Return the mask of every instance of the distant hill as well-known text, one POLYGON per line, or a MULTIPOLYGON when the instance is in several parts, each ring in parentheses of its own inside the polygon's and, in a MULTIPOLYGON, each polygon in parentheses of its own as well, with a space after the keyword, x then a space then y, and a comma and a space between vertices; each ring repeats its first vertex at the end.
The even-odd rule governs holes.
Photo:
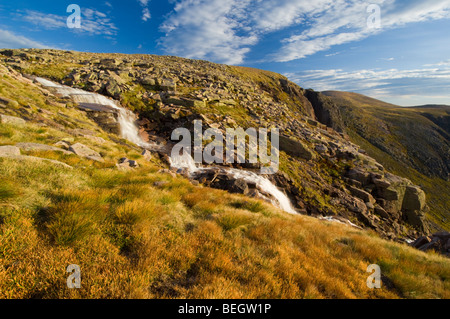
POLYGON ((360 94, 352 92, 334 91, 324 91, 320 93, 333 98, 342 99, 349 101, 361 107, 375 107, 373 106, 389 108, 396 107, 400 107, 400 106, 392 104, 379 100, 360 94))
POLYGON ((443 109, 450 110, 450 105, 438 105, 428 104, 430 105, 425 105, 410 107, 413 108, 426 108, 443 109))
MULTIPOLYGON (((328 99, 337 111, 334 111, 335 117, 332 122, 342 123, 347 134, 351 137, 352 141, 364 147, 368 153, 379 161, 389 169, 400 175, 407 176, 423 186, 430 198, 431 213, 440 216, 445 216, 450 204, 450 196, 442 189, 449 189, 450 184, 448 180, 450 171, 450 106, 442 105, 428 105, 413 107, 402 107, 371 98, 357 93, 333 91, 326 91, 321 94, 328 99)), ((440 221, 447 219, 438 217, 440 221)))

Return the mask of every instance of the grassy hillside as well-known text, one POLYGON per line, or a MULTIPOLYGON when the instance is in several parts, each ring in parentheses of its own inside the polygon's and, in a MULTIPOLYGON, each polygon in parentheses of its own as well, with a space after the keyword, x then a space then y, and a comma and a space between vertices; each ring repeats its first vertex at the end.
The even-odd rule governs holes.
MULTIPOLYGON (((123 173, 111 167, 97 167, 87 160, 75 160, 53 153, 38 153, 40 157, 57 159, 71 165, 73 169, 61 168, 45 162, 23 162, 1 158, 0 173, 3 180, 0 202, 0 297, 5 298, 399 298, 450 298, 450 265, 449 260, 432 253, 426 254, 403 245, 381 240, 376 234, 303 216, 288 215, 265 203, 220 191, 191 185, 187 180, 160 173, 157 163, 145 163, 132 148, 116 146, 123 153, 138 159, 141 168, 123 173), (386 280, 382 290, 371 290, 366 287, 367 266, 375 263, 381 266, 386 280), (82 290, 67 290, 65 268, 70 264, 79 264, 82 271, 82 290)), ((10 137, 2 139, 2 145, 17 141, 24 135, 39 141, 39 124, 28 124, 24 127, 1 125, 3 131, 13 132, 10 137)), ((106 151, 106 156, 116 157, 114 151, 106 151)))

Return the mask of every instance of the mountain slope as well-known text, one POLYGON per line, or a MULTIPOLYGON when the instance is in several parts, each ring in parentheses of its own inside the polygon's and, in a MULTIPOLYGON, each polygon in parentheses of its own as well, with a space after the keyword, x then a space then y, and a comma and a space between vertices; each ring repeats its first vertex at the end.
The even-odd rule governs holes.
POLYGON ((449 229, 450 225, 449 211, 450 203, 450 182, 448 178, 450 166, 450 134, 449 136, 450 107, 446 106, 412 107, 404 108, 388 104, 356 93, 329 91, 322 93, 330 98, 332 102, 339 111, 338 121, 345 123, 346 132, 350 135, 353 141, 361 146, 388 169, 402 176, 407 176, 415 183, 421 185, 428 195, 430 210, 429 216, 436 224, 445 229, 449 229))

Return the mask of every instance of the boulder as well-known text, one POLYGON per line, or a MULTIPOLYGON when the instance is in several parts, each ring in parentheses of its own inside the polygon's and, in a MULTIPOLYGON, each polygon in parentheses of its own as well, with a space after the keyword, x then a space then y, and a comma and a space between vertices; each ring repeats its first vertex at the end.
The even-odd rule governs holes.
POLYGON ((411 246, 418 249, 422 251, 428 251, 433 250, 446 256, 450 257, 450 232, 440 232, 434 234, 430 236, 425 236, 419 238, 411 244, 411 246))
POLYGON ((143 156, 145 160, 150 161, 152 159, 152 155, 150 151, 148 150, 144 150, 141 155, 143 156))
POLYGON ((0 114, 0 123, 5 124, 22 125, 26 123, 26 122, 24 119, 16 117, 0 114))
POLYGON ((283 151, 292 156, 299 157, 308 161, 312 160, 316 158, 315 154, 312 152, 306 144, 301 141, 290 138, 285 136, 281 136, 280 135, 279 140, 280 145, 279 146, 281 151, 283 151))
POLYGON ((424 210, 426 206, 426 197, 424 192, 417 186, 406 186, 405 194, 403 198, 402 209, 403 214, 405 221, 411 225, 420 229, 424 228, 424 210))
POLYGON ((406 222, 412 226, 413 226, 422 230, 423 228, 424 230, 424 223, 425 215, 420 211, 412 211, 408 210, 403 212, 403 217, 406 222))
POLYGON ((156 79, 152 77, 148 76, 144 76, 146 77, 142 77, 139 81, 140 84, 153 87, 157 85, 156 79))
POLYGON ((21 152, 19 148, 15 146, 0 146, 0 157, 19 156, 21 155, 21 152))
POLYGON ((158 80, 160 87, 161 90, 166 91, 176 91, 176 83, 174 80, 165 78, 165 79, 158 80))
POLYGON ((116 164, 116 168, 124 170, 128 169, 140 167, 137 161, 133 160, 129 160, 129 159, 125 157, 118 160, 118 164, 116 164))
POLYGON ((414 241, 411 245, 412 246, 415 248, 418 248, 431 242, 432 241, 430 237, 426 236, 423 236, 414 241))
POLYGON ((407 186, 405 192, 405 194, 403 200, 402 210, 405 211, 421 211, 425 208, 426 204, 426 196, 424 192, 420 187, 416 186, 407 186))
POLYGON ((116 81, 112 80, 105 85, 104 90, 106 94, 116 99, 118 99, 120 98, 121 90, 119 86, 116 81))
POLYGON ((380 189, 386 189, 390 187, 392 185, 387 181, 386 180, 379 178, 375 178, 374 177, 373 182, 379 190, 380 189))
POLYGON ((249 189, 248 185, 244 179, 239 179, 232 181, 229 190, 230 193, 238 193, 242 194, 247 195, 249 191, 249 189))
POLYGON ((50 151, 61 152, 68 155, 72 153, 61 148, 44 144, 34 143, 17 143, 16 146, 22 150, 25 151, 50 151))
POLYGON ((348 186, 348 188, 353 196, 355 196, 362 200, 366 203, 370 203, 373 204, 376 202, 373 196, 367 192, 365 191, 352 186, 348 186))
POLYGON ((346 173, 346 177, 350 178, 350 179, 358 181, 363 186, 369 184, 370 180, 370 173, 361 168, 355 168, 350 170, 346 173))
POLYGON ((77 143, 70 146, 69 151, 79 156, 92 160, 96 161, 103 162, 103 159, 99 153, 80 143, 77 143))
POLYGON ((379 205, 375 205, 374 211, 376 215, 378 215, 382 217, 383 218, 387 219, 391 218, 391 215, 388 213, 387 213, 385 209, 384 209, 379 205))

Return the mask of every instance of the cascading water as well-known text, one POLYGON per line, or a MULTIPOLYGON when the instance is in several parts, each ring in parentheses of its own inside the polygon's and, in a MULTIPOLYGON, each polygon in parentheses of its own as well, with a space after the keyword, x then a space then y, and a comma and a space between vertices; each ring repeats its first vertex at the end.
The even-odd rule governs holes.
POLYGON ((198 168, 194 160, 189 154, 185 153, 181 154, 183 155, 173 156, 173 154, 170 158, 170 163, 171 167, 173 167, 177 169, 186 169, 192 174, 194 174, 204 169, 202 168, 198 168))
MULTIPOLYGON (((121 131, 121 136, 131 142, 144 148, 155 148, 156 145, 149 144, 143 141, 139 134, 139 130, 135 124, 135 117, 132 112, 119 106, 117 102, 102 95, 61 85, 45 79, 37 77, 35 80, 45 87, 52 88, 59 94, 63 96, 72 98, 75 102, 105 106, 109 107, 118 111, 118 120, 121 131)), ((292 214, 296 214, 296 212, 287 196, 276 187, 271 181, 264 177, 248 171, 228 168, 219 168, 235 179, 242 179, 250 183, 255 183, 258 188, 264 192, 273 196, 277 201, 273 203, 285 211, 292 214)), ((170 158, 171 166, 178 169, 186 169, 192 174, 207 170, 214 169, 210 168, 197 167, 192 157, 187 153, 182 155, 174 156, 170 158)))
POLYGON ((256 183, 257 187, 263 191, 273 196, 277 201, 280 208, 289 213, 294 214, 298 214, 292 206, 291 202, 288 197, 275 186, 271 181, 266 178, 255 173, 243 170, 233 169, 227 169, 227 171, 233 178, 238 179, 242 179, 250 183, 256 183))
POLYGON ((135 123, 135 117, 132 112, 119 106, 117 102, 102 95, 95 93, 88 92, 83 90, 61 85, 45 79, 37 77, 36 80, 37 81, 44 86, 54 89, 59 94, 64 97, 69 97, 78 103, 84 103, 105 106, 117 110, 118 116, 117 120, 118 120, 121 132, 121 137, 122 137, 135 144, 144 148, 152 148, 156 146, 145 142, 140 137, 138 128, 135 123))
MULTIPOLYGON (((220 170, 224 171, 228 175, 234 179, 242 179, 248 183, 255 183, 258 188, 265 193, 269 194, 275 198, 276 202, 272 201, 272 203, 290 214, 297 214, 288 197, 281 191, 268 179, 255 173, 249 171, 230 168, 225 168, 221 167, 220 170)), ((177 169, 187 169, 192 175, 209 170, 218 169, 215 167, 198 167, 190 154, 184 153, 182 155, 170 156, 171 166, 177 169)))

